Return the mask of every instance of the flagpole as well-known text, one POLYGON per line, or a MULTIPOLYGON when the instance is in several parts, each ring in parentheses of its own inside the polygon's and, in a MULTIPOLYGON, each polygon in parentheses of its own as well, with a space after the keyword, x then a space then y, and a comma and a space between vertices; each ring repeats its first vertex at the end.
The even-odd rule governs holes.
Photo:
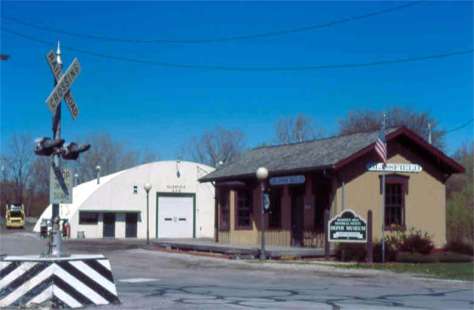
MULTIPOLYGON (((385 179, 385 172, 386 164, 384 161, 383 165, 382 174, 382 210, 381 214, 382 218, 382 223, 381 227, 382 231, 381 250, 382 251, 381 256, 381 260, 383 264, 385 261, 385 240, 384 236, 385 226, 385 179)), ((387 146, 385 138, 385 129, 386 117, 385 112, 383 115, 382 132, 384 139, 385 146, 387 146)), ((388 156, 388 150, 387 152, 387 158, 388 156)))

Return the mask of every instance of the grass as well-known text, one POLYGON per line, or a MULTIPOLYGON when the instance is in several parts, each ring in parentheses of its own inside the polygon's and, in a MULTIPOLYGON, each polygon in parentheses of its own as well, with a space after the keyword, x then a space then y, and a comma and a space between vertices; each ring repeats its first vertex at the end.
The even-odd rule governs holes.
POLYGON ((471 261, 467 263, 397 263, 375 264, 361 264, 337 265, 337 267, 342 268, 369 269, 386 270, 399 273, 409 273, 427 276, 430 277, 446 279, 464 280, 473 281, 474 279, 474 265, 471 261))

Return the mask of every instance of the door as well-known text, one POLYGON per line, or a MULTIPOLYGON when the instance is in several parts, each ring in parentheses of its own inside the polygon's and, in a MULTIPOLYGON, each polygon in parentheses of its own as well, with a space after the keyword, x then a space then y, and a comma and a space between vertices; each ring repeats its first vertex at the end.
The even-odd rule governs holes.
POLYGON ((113 213, 104 213, 103 216, 103 237, 106 238, 114 238, 115 236, 115 214, 113 213))
POLYGON ((304 215, 304 189, 296 188, 291 191, 291 246, 302 246, 303 244, 304 215))
POLYGON ((138 214, 136 213, 126 213, 126 219, 125 217, 126 225, 126 233, 125 237, 128 238, 136 238, 137 236, 137 224, 138 214))
POLYGON ((194 230, 195 224, 194 222, 195 198, 194 194, 158 194, 157 205, 157 212, 158 216, 157 223, 158 227, 157 231, 158 233, 157 238, 194 238, 194 230))
POLYGON ((326 210, 330 208, 330 201, 332 189, 331 183, 324 181, 315 181, 315 190, 314 188, 315 196, 315 231, 318 233, 324 233, 324 214, 326 210))

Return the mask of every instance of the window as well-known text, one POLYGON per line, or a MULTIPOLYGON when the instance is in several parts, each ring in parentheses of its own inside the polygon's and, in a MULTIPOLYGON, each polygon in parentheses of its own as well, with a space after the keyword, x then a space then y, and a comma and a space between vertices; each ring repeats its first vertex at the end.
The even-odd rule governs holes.
POLYGON ((278 229, 280 229, 282 225, 281 224, 281 189, 277 188, 272 188, 270 194, 270 202, 269 223, 269 228, 278 229))
POLYGON ((90 225, 94 225, 98 223, 98 216, 99 214, 95 212, 82 212, 82 210, 79 214, 79 224, 90 225))
MULTIPOLYGON (((409 176, 407 176, 396 174, 390 174, 385 176, 385 217, 384 219, 385 229, 389 230, 398 229, 405 229, 405 195, 408 195, 409 176)), ((382 182, 380 182, 380 186, 381 190, 380 193, 382 193, 382 182)), ((380 176, 380 180, 382 180, 382 176, 380 176)))
POLYGON ((21 217, 22 219, 23 215, 21 212, 17 211, 10 211, 10 217, 21 217))
POLYGON ((252 207, 252 195, 250 190, 242 190, 237 192, 237 223, 236 228, 245 229, 251 229, 251 219, 250 219, 252 207))
POLYGON ((387 182, 385 185, 385 227, 389 228, 394 225, 401 226, 403 227, 405 224, 405 192, 403 183, 387 182))
POLYGON ((229 190, 222 190, 219 194, 219 198, 220 224, 219 226, 220 230, 225 230, 223 231, 229 230, 230 226, 230 221, 229 223, 230 217, 229 194, 229 190))

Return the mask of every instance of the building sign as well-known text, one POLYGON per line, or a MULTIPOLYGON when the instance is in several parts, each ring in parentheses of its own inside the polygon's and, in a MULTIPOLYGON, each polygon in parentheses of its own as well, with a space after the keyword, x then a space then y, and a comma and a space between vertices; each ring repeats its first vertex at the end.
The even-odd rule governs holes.
POLYGON ((183 191, 184 189, 185 191, 185 185, 178 185, 175 184, 171 185, 167 185, 166 187, 170 192, 179 193, 183 191))
POLYGON ((73 176, 71 170, 64 168, 63 169, 50 167, 50 203, 53 204, 68 203, 72 203, 73 176))
POLYGON ((329 242, 367 242, 367 224, 365 220, 350 209, 344 210, 329 221, 328 226, 328 230, 329 242))
POLYGON ((421 166, 417 164, 405 163, 387 163, 384 168, 382 163, 369 163, 367 166, 368 171, 377 172, 391 172, 412 173, 418 173, 422 171, 422 167, 421 166))
POLYGON ((300 184, 304 184, 305 182, 305 176, 303 175, 297 175, 293 176, 289 176, 275 177, 270 178, 269 183, 273 186, 283 185, 300 184))

